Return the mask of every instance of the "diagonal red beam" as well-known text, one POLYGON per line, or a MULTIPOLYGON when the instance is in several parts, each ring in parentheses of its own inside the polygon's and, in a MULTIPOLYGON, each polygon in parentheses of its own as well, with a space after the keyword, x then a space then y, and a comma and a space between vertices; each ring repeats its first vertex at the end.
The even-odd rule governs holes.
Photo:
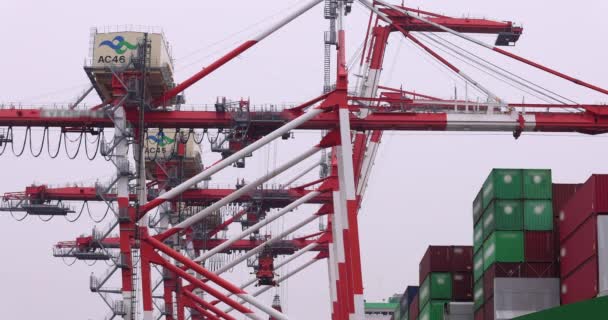
POLYGON ((183 305, 196 311, 202 315, 206 317, 206 319, 213 320, 222 320, 216 316, 205 309, 198 305, 193 301, 187 297, 182 297, 181 300, 182 298, 183 305))
POLYGON ((165 105, 172 99, 180 93, 222 66, 247 50, 287 24, 323 0, 309 0, 305 5, 263 31, 251 39, 246 41, 222 57, 184 81, 172 89, 166 92, 159 98, 152 103, 156 105, 165 105))
MULTIPOLYGON (((235 301, 227 297, 223 294, 217 290, 198 279, 194 276, 167 261, 155 252, 152 250, 149 254, 155 258, 153 262, 161 265, 178 276, 184 279, 189 282, 193 285, 199 288, 222 301, 242 313, 247 314, 251 314, 254 312, 235 301)), ((146 237, 146 241, 154 238, 146 237)), ((169 248, 170 251, 174 251, 173 250, 169 248)), ((152 243, 150 243, 153 247, 152 243)))
POLYGON ((223 311, 214 305, 204 300, 197 296, 186 287, 183 291, 182 289, 182 294, 184 295, 194 302, 199 304, 204 308, 214 313, 218 316, 224 319, 229 320, 235 320, 237 319, 233 317, 223 311))
MULTIPOLYGON (((156 249, 166 254, 170 257, 183 264, 187 267, 201 275, 210 281, 230 292, 235 294, 242 299, 269 314, 275 317, 279 317, 282 319, 286 319, 283 314, 260 303, 258 300, 235 285, 229 282, 179 253, 158 240, 145 234, 141 239, 146 242, 156 249)), ((223 295, 218 292, 201 281, 192 276, 180 268, 170 264, 169 263, 166 267, 180 276, 228 304, 232 303, 231 307, 238 306, 236 309, 251 317, 253 312, 223 295)))

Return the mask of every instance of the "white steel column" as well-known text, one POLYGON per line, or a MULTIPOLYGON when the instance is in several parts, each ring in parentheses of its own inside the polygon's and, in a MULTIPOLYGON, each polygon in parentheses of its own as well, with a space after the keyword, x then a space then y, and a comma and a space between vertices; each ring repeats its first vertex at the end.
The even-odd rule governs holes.
POLYGON ((270 142, 278 138, 284 134, 294 129, 323 112, 323 110, 319 108, 313 108, 302 115, 279 128, 217 163, 158 197, 147 204, 146 209, 149 210, 168 200, 173 198, 195 185, 199 182, 211 176, 240 159, 253 152, 270 142))
POLYGON ((263 250, 267 246, 280 240, 290 234, 298 230, 309 223, 317 218, 317 215, 312 215, 299 223, 268 240, 259 245, 253 249, 248 251, 246 254, 236 259, 230 263, 219 269, 215 273, 219 275, 229 270, 243 261, 263 250))
POLYGON ((282 189, 287 188, 296 181, 311 171, 317 167, 322 163, 319 161, 301 172, 297 175, 292 178, 285 183, 281 185, 281 187, 282 189))
POLYGON ((175 228, 179 229, 183 229, 188 227, 199 221, 205 217, 231 202, 237 199, 243 195, 247 194, 256 189, 258 186, 271 179, 309 157, 323 149, 321 147, 315 146, 293 159, 282 165, 278 168, 252 182, 240 188, 234 192, 200 211, 191 217, 176 225, 175 228))
MULTIPOLYGON (((274 269, 275 271, 279 269, 287 264, 291 262, 303 254, 313 249, 319 245, 316 241, 299 250, 293 254, 291 255, 286 259, 276 265, 274 269)), ((244 289, 255 283, 258 279, 256 278, 252 278, 240 286, 241 289, 244 289)), ((232 294, 227 295, 227 297, 233 296, 232 295, 232 294)))
POLYGON ((224 242, 220 245, 193 260, 196 262, 200 262, 205 260, 217 253, 224 251, 234 243, 239 240, 262 228, 264 226, 274 221, 289 212, 296 208, 300 205, 309 201, 322 193, 317 191, 312 191, 282 209, 278 212, 265 218, 249 228, 243 231, 239 234, 224 242))
MULTIPOLYGON (((283 282, 305 269, 320 259, 314 259, 300 266, 288 273, 283 276, 278 278, 276 282, 279 284, 283 282)), ((253 297, 257 297, 275 286, 266 286, 264 287, 250 295, 253 297)), ((225 310, 226 314, 234 310, 233 308, 230 308, 225 310)), ((246 302, 242 300, 238 302, 240 303, 244 303, 246 302)))
MULTIPOLYGON (((128 139, 126 113, 124 107, 118 106, 114 112, 113 119, 115 125, 114 132, 115 139, 114 158, 115 164, 117 168, 117 182, 116 182, 119 217, 128 218, 129 212, 129 177, 130 163, 128 157, 128 139)), ((134 267, 131 257, 131 249, 129 244, 132 231, 126 230, 132 227, 133 223, 127 222, 121 222, 120 227, 121 250, 120 261, 122 265, 122 292, 125 315, 123 319, 128 320, 132 320, 133 289, 132 272, 134 267)))
POLYGON ((336 319, 339 311, 337 307, 338 299, 338 289, 337 285, 339 280, 339 276, 337 270, 337 266, 338 264, 336 258, 337 253, 335 241, 336 241, 335 230, 334 213, 328 215, 328 219, 332 227, 331 231, 332 233, 332 239, 328 245, 328 270, 330 286, 331 309, 332 313, 332 319, 336 319))

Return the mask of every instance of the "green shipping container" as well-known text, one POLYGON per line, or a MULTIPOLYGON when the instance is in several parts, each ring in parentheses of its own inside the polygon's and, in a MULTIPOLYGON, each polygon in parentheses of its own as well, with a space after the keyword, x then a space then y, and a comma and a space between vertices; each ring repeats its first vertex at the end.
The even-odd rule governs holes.
POLYGON ((473 294, 474 304, 474 309, 475 311, 479 309, 484 303, 484 289, 483 280, 482 280, 475 282, 473 294))
POLYGON ((496 262, 511 262, 516 263, 524 261, 524 235, 522 231, 496 231, 490 235, 484 244, 483 251, 483 263, 484 271, 488 269, 493 264, 496 262))
POLYGON ((494 200, 487 208, 485 211, 482 219, 483 223, 483 240, 487 239, 490 234, 495 231, 520 231, 524 229, 523 212, 523 203, 519 200, 494 200))
POLYGON ((484 209, 495 199, 523 199, 522 169, 493 169, 483 185, 483 205, 484 209))
POLYGON ((451 302, 448 300, 432 300, 421 310, 418 320, 443 320, 445 304, 451 302))
MULTIPOLYGON (((406 313, 402 315, 401 314, 400 320, 409 320, 409 311, 406 311, 406 313)), ((395 319, 397 319, 396 316, 395 319)))
POLYGON ((523 191, 525 199, 552 199, 552 181, 551 170, 547 169, 525 169, 523 172, 523 191))
POLYGON ((483 199, 482 197, 483 193, 483 189, 479 191, 473 202, 473 223, 475 224, 478 222, 482 215, 483 211, 483 199))
POLYGON ((524 226, 525 230, 540 231, 548 231, 553 230, 554 223, 553 218, 553 209, 551 200, 524 200, 524 226))
POLYGON ((484 239, 483 234, 483 224, 484 223, 480 222, 475 225, 474 230, 474 237, 473 241, 474 245, 474 253, 477 253, 481 248, 483 244, 484 239))
POLYGON ((484 258, 483 260, 484 254, 484 250, 480 250, 474 255, 474 259, 473 264, 474 262, 474 268, 473 272, 474 276, 474 281, 476 281, 482 278, 484 270, 484 258))
POLYGON ((420 287, 419 292, 419 304, 421 310, 429 300, 451 300, 452 296, 452 277, 451 273, 430 273, 426 278, 423 283, 420 287))
POLYGON ((393 319, 397 320, 401 320, 402 318, 401 314, 400 313, 400 306, 398 305, 396 309, 394 309, 393 315, 393 319))

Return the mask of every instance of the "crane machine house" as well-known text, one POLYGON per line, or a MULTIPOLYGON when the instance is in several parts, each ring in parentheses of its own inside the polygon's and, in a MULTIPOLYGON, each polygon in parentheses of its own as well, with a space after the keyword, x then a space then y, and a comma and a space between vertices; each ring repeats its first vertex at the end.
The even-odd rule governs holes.
POLYGON ((173 78, 173 61, 171 56, 170 47, 161 31, 146 27, 138 28, 104 28, 102 33, 96 28, 91 29, 90 42, 90 60, 84 69, 103 102, 111 99, 112 74, 117 71, 132 69, 136 71, 146 68, 147 85, 149 98, 158 98, 162 93, 175 86, 173 78))
MULTIPOLYGON (((127 90, 143 84, 141 75, 145 74, 146 100, 158 99, 162 93, 175 86, 173 78, 173 61, 171 57, 170 47, 162 32, 149 27, 118 27, 114 28, 103 28, 102 32, 97 28, 91 29, 90 42, 90 63, 84 68, 87 74, 100 98, 105 102, 112 100, 112 85, 125 86, 127 90), (133 69, 133 78, 126 78, 125 83, 112 84, 112 75, 117 71, 129 71, 133 69)), ((144 147, 148 179, 157 179, 157 173, 164 172, 163 168, 158 168, 172 161, 180 161, 183 169, 180 173, 185 178, 192 177, 202 170, 200 149, 191 136, 187 132, 185 135, 173 128, 148 128, 144 147)))

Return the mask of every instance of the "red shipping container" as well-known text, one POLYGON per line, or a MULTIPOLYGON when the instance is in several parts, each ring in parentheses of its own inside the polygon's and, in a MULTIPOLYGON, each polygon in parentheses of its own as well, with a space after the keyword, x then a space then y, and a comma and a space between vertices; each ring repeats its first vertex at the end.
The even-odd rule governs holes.
POLYGON ((450 271, 455 272, 473 272, 473 246, 451 246, 451 255, 450 257, 451 267, 450 271))
POLYGON ((475 311, 474 316, 474 320, 485 320, 484 317, 484 306, 482 306, 477 310, 475 311))
POLYGON ((556 254, 556 250, 554 238, 555 235, 553 231, 526 231, 524 243, 525 247, 524 253, 526 262, 551 262, 555 261, 556 254))
POLYGON ((559 272, 559 262, 526 262, 523 267, 523 277, 530 278, 556 278, 560 277, 559 272))
POLYGON ((583 185, 581 184, 552 184, 552 190, 553 198, 552 198, 554 214, 557 217, 559 217, 559 213, 563 207, 577 190, 579 188, 583 185))
POLYGON ((554 230, 555 234, 554 239, 555 257, 555 261, 559 261, 560 236, 560 225, 559 214, 564 206, 570 199, 574 194, 583 184, 553 184, 552 186, 553 200, 552 198, 555 221, 554 219, 554 230))
POLYGON ((483 276, 484 295, 484 299, 488 299, 493 296, 494 290, 494 278, 504 278, 502 277, 512 278, 510 277, 516 278, 523 277, 524 263, 495 263, 486 270, 483 276))
POLYGON ((434 272, 451 272, 450 260, 450 256, 451 246, 429 246, 420 263, 419 268, 419 283, 422 284, 429 273, 434 272))
POLYGON ((453 293, 452 295, 453 301, 473 301, 473 277, 472 273, 462 273, 453 273, 452 289, 453 293))
POLYGON ((577 269, 566 278, 562 278, 561 295, 561 304, 569 304, 593 298, 598 295, 598 262, 597 257, 594 256, 577 269))
POLYGON ((563 241, 569 236, 584 222, 591 216, 600 213, 608 213, 608 175, 592 175, 576 192, 571 198, 563 207, 559 212, 560 226, 560 240, 563 241))
POLYGON ((564 241, 562 243, 560 253, 561 278, 565 278, 573 272, 591 257, 597 255, 597 216, 592 216, 564 241))
POLYGON ((417 319, 419 314, 419 295, 417 294, 412 300, 412 301, 409 307, 409 319, 417 319))
POLYGON ((486 300, 484 304, 484 320, 495 320, 494 300, 493 296, 492 298, 486 300))
POLYGON ((473 251, 472 246, 429 246, 420 263, 419 283, 422 284, 430 272, 472 272, 473 251))

